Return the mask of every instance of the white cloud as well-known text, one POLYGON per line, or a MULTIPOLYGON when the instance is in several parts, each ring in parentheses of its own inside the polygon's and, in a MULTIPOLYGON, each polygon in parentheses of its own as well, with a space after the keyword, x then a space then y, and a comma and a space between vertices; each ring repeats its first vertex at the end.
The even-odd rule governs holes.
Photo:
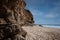
POLYGON ((58 16, 58 14, 50 13, 49 13, 44 16, 47 18, 54 18, 58 16))
POLYGON ((52 18, 56 16, 52 14, 48 14, 44 16, 50 18, 52 18))

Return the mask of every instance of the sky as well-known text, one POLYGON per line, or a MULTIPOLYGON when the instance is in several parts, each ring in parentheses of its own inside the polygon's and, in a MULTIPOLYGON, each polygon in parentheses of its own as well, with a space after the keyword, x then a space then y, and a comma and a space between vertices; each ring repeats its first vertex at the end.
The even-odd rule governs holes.
POLYGON ((60 24, 60 0, 25 0, 27 5, 26 5, 25 9, 26 9, 30 10, 33 15, 35 23, 36 24, 60 24))

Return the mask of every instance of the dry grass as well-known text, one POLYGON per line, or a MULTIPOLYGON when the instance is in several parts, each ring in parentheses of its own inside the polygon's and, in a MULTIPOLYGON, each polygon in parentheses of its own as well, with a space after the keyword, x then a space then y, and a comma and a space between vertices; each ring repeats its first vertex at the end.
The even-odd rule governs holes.
POLYGON ((52 28, 39 27, 34 26, 32 27, 23 27, 24 30, 27 31, 28 35, 27 33, 26 40, 60 40, 60 29, 52 28))

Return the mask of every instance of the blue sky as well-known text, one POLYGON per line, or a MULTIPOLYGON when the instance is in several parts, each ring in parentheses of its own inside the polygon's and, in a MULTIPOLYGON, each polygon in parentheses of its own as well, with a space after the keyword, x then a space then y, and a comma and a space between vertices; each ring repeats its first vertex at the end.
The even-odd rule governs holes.
POLYGON ((36 24, 60 24, 60 0, 25 0, 27 5, 26 4, 26 9, 30 10, 33 15, 35 23, 36 24))

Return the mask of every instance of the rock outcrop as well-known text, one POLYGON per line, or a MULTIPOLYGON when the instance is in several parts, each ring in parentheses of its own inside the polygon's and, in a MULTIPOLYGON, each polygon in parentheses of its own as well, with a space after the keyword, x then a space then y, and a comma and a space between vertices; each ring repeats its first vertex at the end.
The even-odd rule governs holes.
MULTIPOLYGON (((0 5, 1 3, 0 8, 0 19, 1 17, 0 21, 2 19, 6 21, 7 23, 10 22, 8 23, 13 23, 14 21, 14 24, 17 20, 18 13, 19 13, 20 17, 20 24, 23 25, 33 24, 34 23, 33 16, 29 10, 23 8, 27 5, 26 4, 23 0, 23 6, 21 2, 18 3, 18 0, 6 0, 6 2, 3 0, 4 1, 0 0, 0 5), (21 9, 23 11, 23 13, 21 13, 21 9), (20 8, 22 7, 23 9, 20 8), (20 3, 20 4, 19 5, 19 3, 20 3), (18 11, 18 10, 19 10, 20 11, 18 11), (12 14, 13 14, 13 15, 12 16, 12 14)), ((20 1, 21 1, 22 0, 20 0, 20 1)), ((4 24, 4 23, 3 22, 3 24, 4 24)))
POLYGON ((22 13, 20 18, 21 18, 22 25, 25 26, 32 26, 34 23, 33 16, 29 10, 24 9, 23 12, 23 16, 22 13))
POLYGON ((29 23, 29 25, 34 23, 33 16, 30 12, 30 11, 23 8, 27 5, 26 4, 24 0, 0 0, 0 40, 25 40, 25 39, 27 32, 22 29, 21 26, 28 25, 29 23))

